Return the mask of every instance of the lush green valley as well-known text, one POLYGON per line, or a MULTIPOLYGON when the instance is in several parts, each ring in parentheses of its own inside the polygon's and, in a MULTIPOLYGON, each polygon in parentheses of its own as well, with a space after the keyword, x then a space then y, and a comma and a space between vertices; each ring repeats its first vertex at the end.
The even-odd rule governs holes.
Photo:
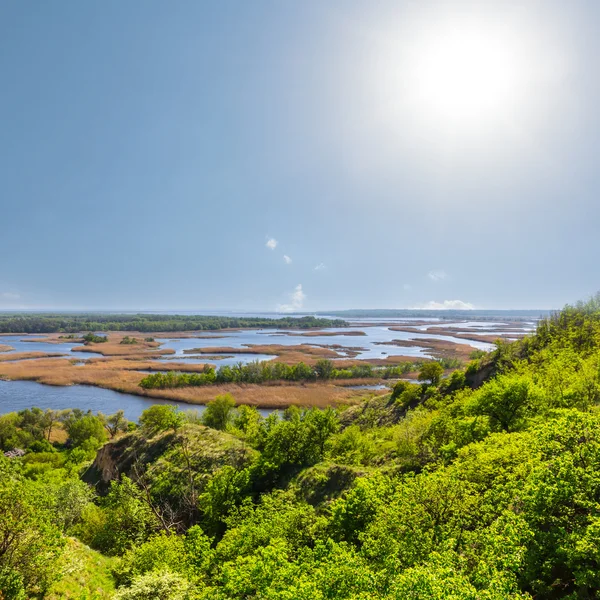
POLYGON ((229 395, 216 398, 202 414, 157 404, 144 412, 138 425, 127 423, 120 413, 107 417, 72 411, 60 414, 36 410, 0 416, 0 447, 10 455, 0 457, 0 597, 4 600, 31 598, 210 600, 441 599, 596 598, 600 578, 600 296, 541 320, 535 334, 518 342, 501 344, 443 380, 438 362, 422 375, 422 385, 399 381, 391 393, 342 410, 291 409, 263 418, 255 408, 237 405, 229 395))

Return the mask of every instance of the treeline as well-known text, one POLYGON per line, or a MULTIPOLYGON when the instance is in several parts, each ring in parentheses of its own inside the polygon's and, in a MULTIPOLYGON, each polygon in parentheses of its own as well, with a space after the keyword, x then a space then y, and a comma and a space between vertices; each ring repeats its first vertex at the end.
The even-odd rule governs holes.
POLYGON ((346 321, 339 319, 318 318, 312 316, 298 317, 283 317, 278 319, 255 317, 227 317, 221 316, 140 314, 134 315, 102 314, 78 314, 74 315, 46 314, 0 314, 0 333, 69 333, 107 331, 170 332, 204 330, 217 330, 231 328, 285 328, 300 329, 334 327, 344 327, 348 325, 346 321))
POLYGON ((206 367, 203 373, 182 373, 174 372, 150 374, 142 379, 139 385, 145 389, 165 389, 182 387, 229 383, 242 383, 259 384, 277 381, 323 381, 339 379, 357 379, 370 378, 389 379, 396 378, 419 369, 423 363, 419 362, 411 363, 402 363, 396 366, 374 367, 369 364, 354 365, 350 367, 341 369, 336 368, 334 362, 326 359, 320 359, 313 367, 302 362, 292 365, 269 361, 256 361, 245 364, 241 363, 231 366, 223 366, 216 370, 211 367, 206 367))

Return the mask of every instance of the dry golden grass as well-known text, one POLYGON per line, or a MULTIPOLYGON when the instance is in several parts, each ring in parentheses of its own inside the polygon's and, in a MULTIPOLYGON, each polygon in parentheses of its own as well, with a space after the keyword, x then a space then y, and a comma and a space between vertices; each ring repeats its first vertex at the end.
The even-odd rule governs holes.
POLYGON ((361 390, 349 390, 332 384, 314 383, 301 385, 291 384, 259 385, 249 384, 243 385, 229 384, 214 386, 181 388, 172 390, 150 391, 147 395, 151 397, 171 399, 187 402, 191 404, 204 404, 212 400, 217 395, 227 393, 232 394, 237 403, 251 405, 261 408, 285 408, 291 405, 310 407, 322 407, 358 403, 361 398, 368 394, 361 390))
POLYGON ((63 357, 66 353, 50 353, 34 351, 35 352, 20 352, 5 354, 0 355, 0 363, 10 361, 21 361, 33 359, 52 358, 59 357, 63 357))
POLYGON ((378 358, 376 359, 372 358, 363 360, 361 359, 348 359, 336 361, 335 366, 338 368, 347 368, 360 365, 367 363, 374 366, 392 366, 407 363, 413 363, 418 361, 420 362, 432 360, 426 357, 421 357, 401 355, 388 355, 384 358, 378 358))
POLYGON ((63 425, 57 424, 52 430, 50 437, 50 442, 56 442, 62 444, 66 442, 68 437, 67 433, 62 426, 63 425))
POLYGON ((76 338, 64 339, 60 339, 59 335, 63 335, 65 334, 60 334, 48 334, 47 336, 37 337, 33 337, 27 336, 22 338, 20 341, 29 343, 40 342, 52 344, 75 343, 83 343, 83 339, 80 337, 76 338))
MULTIPOLYGON (((386 345, 392 345, 400 347, 416 347, 425 348, 428 354, 436 358, 454 358, 463 361, 468 361, 474 349, 471 345, 456 343, 448 341, 428 338, 423 338, 418 340, 394 340, 386 343, 386 345)), ((423 360, 419 357, 413 357, 412 360, 423 360)), ((397 358, 395 357, 389 357, 385 360, 397 358)))
POLYGON ((214 363, 186 363, 174 361, 144 360, 139 360, 128 358, 93 358, 86 361, 86 365, 104 369, 121 370, 119 369, 137 371, 142 370, 165 371, 177 371, 194 373, 195 372, 202 372, 206 366, 215 367, 214 363))
POLYGON ((110 333, 107 342, 97 343, 93 343, 83 346, 78 346, 73 348, 74 351, 87 352, 95 352, 107 356, 126 356, 139 358, 150 357, 176 353, 173 349, 160 348, 160 342, 145 342, 143 338, 137 337, 138 342, 134 344, 122 344, 121 341, 128 333, 110 333))
POLYGON ((7 352, 12 350, 15 349, 11 346, 3 344, 0 344, 0 353, 5 352, 7 352))
POLYGON ((324 346, 313 346, 301 344, 292 346, 281 345, 277 344, 267 344, 265 345, 248 345, 240 348, 222 347, 201 348, 184 350, 184 354, 207 354, 211 355, 224 354, 230 355, 245 354, 259 354, 274 355, 278 357, 276 361, 288 364, 295 364, 299 362, 304 362, 308 364, 313 364, 318 360, 324 358, 339 358, 346 355, 341 353, 337 350, 347 350, 351 353, 352 349, 346 349, 340 345, 324 346))
POLYGON ((249 404, 265 408, 283 408, 292 404, 303 406, 325 406, 357 402, 365 394, 360 391, 345 389, 330 383, 316 384, 279 383, 272 385, 238 385, 232 384, 198 387, 179 388, 171 390, 144 390, 138 386, 145 374, 117 365, 120 361, 86 363, 81 366, 75 366, 69 359, 41 359, 34 361, 27 361, 3 364, 0 368, 1 378, 13 380, 29 380, 56 386, 77 384, 94 386, 147 397, 176 400, 196 404, 205 404, 219 394, 232 393, 238 403, 249 404))
POLYGON ((490 334, 479 334, 476 329, 471 328, 451 327, 443 328, 445 327, 433 326, 429 327, 424 331, 411 326, 399 326, 389 327, 393 331, 399 331, 411 333, 423 333, 448 336, 466 340, 490 343, 494 343, 500 339, 524 337, 528 333, 516 324, 515 327, 499 328, 490 334))

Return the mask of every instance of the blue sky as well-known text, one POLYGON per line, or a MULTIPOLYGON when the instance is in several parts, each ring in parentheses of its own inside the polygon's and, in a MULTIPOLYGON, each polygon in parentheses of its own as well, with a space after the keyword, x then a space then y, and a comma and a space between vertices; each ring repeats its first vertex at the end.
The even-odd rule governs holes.
POLYGON ((0 308, 211 309, 283 310, 473 305, 478 308, 554 308, 598 290, 600 155, 599 3, 590 1, 406 2, 301 1, 211 2, 106 1, 93 3, 64 0, 56 3, 6 1, 0 7, 0 253, 0 308), (466 51, 468 63, 481 43, 486 61, 447 79, 442 71, 424 81, 422 70, 445 54, 451 55, 464 31, 475 41, 466 51))

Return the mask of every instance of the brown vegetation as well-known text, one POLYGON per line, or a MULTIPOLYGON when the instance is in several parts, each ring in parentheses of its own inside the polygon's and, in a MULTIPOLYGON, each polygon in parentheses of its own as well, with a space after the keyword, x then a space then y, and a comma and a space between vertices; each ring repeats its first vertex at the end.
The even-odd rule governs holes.
POLYGON ((139 360, 128 358, 93 358, 86 361, 86 365, 104 369, 135 371, 145 370, 158 371, 165 371, 198 372, 202 372, 206 366, 215 367, 215 365, 209 362, 203 363, 190 363, 178 362, 175 360, 167 362, 163 362, 158 360, 139 360))
POLYGON ((141 358, 167 354, 174 354, 176 350, 164 348, 160 349, 160 343, 155 341, 151 342, 146 342, 143 337, 153 337, 147 336, 141 337, 139 333, 135 335, 130 332, 119 332, 108 334, 108 341, 100 343, 91 343, 84 346, 73 347, 73 351, 88 352, 93 352, 101 354, 104 356, 124 356, 141 358), (126 336, 136 339, 136 343, 130 344, 125 344, 121 343, 126 336))
MULTIPOLYGON (((448 341, 428 338, 414 340, 393 340, 389 342, 385 342, 385 345, 392 345, 400 347, 415 347, 424 348, 427 354, 436 358, 454 358, 463 361, 468 361, 474 350, 472 346, 465 344, 461 344, 448 341)), ((412 357, 412 360, 420 360, 420 357, 412 357)), ((389 356, 387 360, 395 358, 389 356)), ((381 345, 384 343, 377 343, 381 345)))
POLYGON ((214 355, 221 354, 235 355, 240 354, 256 354, 273 355, 278 357, 277 361, 289 364, 295 364, 302 361, 308 364, 313 364, 318 360, 324 358, 342 358, 353 352, 353 349, 344 347, 340 345, 323 346, 325 345, 314 346, 302 344, 290 346, 275 344, 267 344, 265 345, 247 345, 239 348, 229 347, 212 347, 189 349, 184 350, 184 354, 210 354, 214 355), (344 351, 343 355, 340 351, 344 351))
MULTIPOLYGON (((191 387, 168 390, 143 390, 138 384, 145 374, 114 364, 121 361, 87 363, 81 366, 74 366, 69 359, 39 359, 41 360, 2 364, 1 370, 2 378, 10 380, 29 380, 51 385, 90 385, 146 397, 176 400, 196 404, 205 404, 220 394, 232 393, 238 403, 253 405, 264 408, 283 408, 293 404, 301 406, 316 406, 321 407, 338 404, 347 404, 355 402, 365 395, 362 391, 344 389, 331 383, 312 383, 308 384, 280 383, 272 385, 241 385, 231 384, 200 387, 191 387)), ((138 367, 148 364, 140 361, 138 367)))
POLYGON ((489 327, 494 333, 487 333, 483 334, 479 333, 477 329, 464 327, 441 327, 437 325, 433 325, 424 330, 420 330, 413 326, 395 326, 388 328, 392 331, 398 331, 410 333, 441 335, 467 340, 480 342, 493 343, 500 339, 515 338, 523 337, 529 333, 518 326, 512 327, 508 326, 494 327, 489 327))
POLYGON ((20 352, 5 354, 0 355, 0 363, 5 362, 23 361, 26 360, 48 358, 65 357, 65 353, 49 353, 38 351, 32 352, 20 352))
POLYGON ((4 352, 8 352, 14 349, 14 348, 8 345, 6 345, 0 344, 0 353, 4 352))

